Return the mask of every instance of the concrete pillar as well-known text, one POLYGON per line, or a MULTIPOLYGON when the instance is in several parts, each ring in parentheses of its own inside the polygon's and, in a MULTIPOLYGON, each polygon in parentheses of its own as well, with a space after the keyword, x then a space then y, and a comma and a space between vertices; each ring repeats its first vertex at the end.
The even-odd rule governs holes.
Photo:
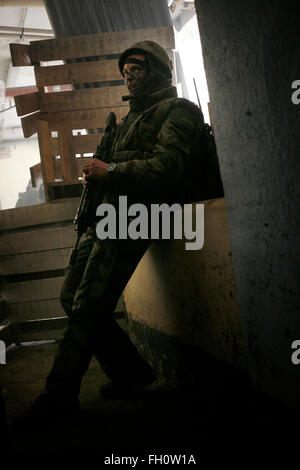
POLYGON ((299 264, 299 205, 300 104, 292 103, 293 82, 300 79, 299 60, 299 2, 282 0, 226 0, 196 0, 196 7, 211 104, 212 123, 214 128, 224 186, 237 290, 253 381, 258 388, 295 406, 300 408, 300 365, 292 363, 292 343, 300 337, 299 264))

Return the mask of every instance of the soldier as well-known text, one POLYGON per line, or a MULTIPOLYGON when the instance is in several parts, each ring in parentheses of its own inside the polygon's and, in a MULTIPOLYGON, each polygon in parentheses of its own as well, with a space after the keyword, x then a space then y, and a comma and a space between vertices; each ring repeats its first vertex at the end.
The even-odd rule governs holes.
MULTIPOLYGON (((116 204, 120 195, 128 195, 128 204, 136 202, 147 204, 155 202, 182 202, 188 165, 194 150, 196 129, 203 125, 203 116, 198 107, 186 100, 177 98, 176 88, 172 84, 172 65, 166 52, 153 41, 142 41, 135 44, 121 55, 119 62, 120 71, 125 80, 129 92, 130 112, 116 128, 111 138, 108 155, 103 157, 99 146, 95 157, 83 165, 84 179, 92 182, 94 187, 105 188, 103 201, 116 204)), ((58 349, 53 366, 47 379, 45 390, 30 409, 30 417, 60 417, 79 408, 78 398, 82 377, 88 368, 91 358, 95 355, 104 371, 111 380, 110 390, 111 394, 145 387, 155 380, 155 372, 141 357, 130 339, 112 318, 118 300, 141 258, 149 246, 150 241, 142 239, 99 240, 95 234, 95 229, 90 229, 80 246, 75 265, 69 268, 61 293, 61 302, 69 318, 67 327, 58 349)))

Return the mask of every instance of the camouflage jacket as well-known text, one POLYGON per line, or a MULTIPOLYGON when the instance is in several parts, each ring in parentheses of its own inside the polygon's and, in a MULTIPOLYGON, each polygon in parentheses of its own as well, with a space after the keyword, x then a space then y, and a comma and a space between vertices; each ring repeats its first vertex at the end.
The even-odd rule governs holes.
MULTIPOLYGON (((112 137, 108 154, 104 161, 116 162, 117 166, 110 176, 108 191, 103 199, 107 202, 116 203, 119 195, 127 195, 130 203, 137 202, 180 202, 182 198, 182 191, 185 173, 185 168, 191 156, 196 126, 203 123, 203 116, 198 107, 186 99, 177 98, 176 87, 170 86, 150 95, 143 109, 138 112, 130 111, 117 127, 112 137)), ((94 157, 103 159, 103 155, 99 154, 99 148, 94 157)))

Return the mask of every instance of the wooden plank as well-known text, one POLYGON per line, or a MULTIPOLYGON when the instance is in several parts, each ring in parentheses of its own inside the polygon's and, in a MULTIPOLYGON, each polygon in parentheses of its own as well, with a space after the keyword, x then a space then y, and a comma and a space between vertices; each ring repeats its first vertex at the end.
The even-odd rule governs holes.
POLYGON ((28 94, 33 93, 38 91, 38 88, 35 86, 21 86, 19 87, 10 87, 5 89, 5 96, 8 97, 10 96, 13 97, 20 95, 28 94))
POLYGON ((70 248, 63 248, 38 252, 19 254, 4 256, 0 258, 1 262, 0 273, 3 276, 25 273, 41 272, 50 270, 63 269, 67 267, 72 248, 72 244, 70 248))
POLYGON ((49 183, 48 188, 48 195, 50 201, 59 202, 59 200, 63 200, 67 198, 81 197, 82 193, 82 184, 77 178, 71 182, 65 182, 61 181, 59 182, 49 183))
POLYGON ((29 320, 20 322, 16 322, 14 326, 18 331, 23 333, 32 332, 38 332, 50 330, 62 330, 66 326, 67 318, 65 315, 61 317, 41 319, 29 320))
POLYGON ((72 130, 69 128, 63 126, 58 128, 58 132, 59 146, 61 167, 62 177, 64 181, 69 182, 73 181, 77 176, 77 170, 75 158, 75 154, 73 140, 72 130))
POLYGON ((21 123, 23 131, 23 134, 25 138, 31 137, 33 135, 37 132, 37 123, 40 118, 40 112, 37 112, 32 114, 25 117, 21 118, 21 123))
POLYGON ((164 48, 175 48, 173 28, 170 26, 163 26, 165 27, 139 29, 108 33, 101 33, 60 38, 47 40, 33 41, 30 42, 30 52, 31 62, 49 61, 106 55, 111 54, 118 54, 127 48, 131 47, 133 43, 142 40, 152 40, 157 42, 164 48))
POLYGON ((3 231, 24 227, 28 227, 36 225, 48 224, 58 222, 72 221, 76 213, 79 201, 79 198, 72 198, 72 199, 55 204, 51 203, 40 204, 36 205, 10 209, 0 211, 0 230, 3 231))
MULTIPOLYGON (((96 134, 77 135, 73 136, 74 150, 75 154, 95 153, 97 145, 100 143, 103 133, 94 133, 96 134)), ((60 155, 59 146, 59 142, 58 138, 52 138, 52 147, 53 155, 60 155)))
POLYGON ((36 251, 42 251, 65 248, 69 248, 73 246, 75 241, 76 235, 74 229, 73 223, 70 219, 69 225, 60 227, 49 227, 44 228, 40 226, 33 230, 27 230, 15 232, 0 232, 0 255, 5 256, 35 252, 36 251))
MULTIPOLYGON (((21 311, 22 307, 13 307, 13 304, 25 305, 28 302, 29 308, 31 307, 33 302, 50 301, 58 300, 60 296, 61 288, 64 281, 64 276, 55 278, 18 282, 20 283, 7 284, 3 298, 8 304, 8 311, 13 312, 21 311)), ((116 309, 122 311, 124 307, 122 297, 120 297, 116 309)), ((51 301, 48 305, 54 305, 51 301)), ((41 303, 36 305, 42 305, 41 303)))
MULTIPOLYGON (((36 320, 54 318, 64 317, 66 315, 60 303, 60 300, 58 299, 43 300, 31 302, 22 302, 8 305, 9 321, 13 323, 16 322, 21 322, 31 320, 36 320)), ((115 318, 120 317, 122 312, 126 312, 126 308, 124 303, 123 294, 119 300, 115 310, 118 314, 118 316, 115 312, 115 318)))
POLYGON ((63 333, 63 329, 61 329, 24 332, 20 327, 19 329, 17 324, 10 324, 5 330, 0 332, 0 338, 5 341, 6 346, 13 344, 19 345, 21 343, 42 341, 57 340, 61 338, 63 333))
MULTIPOLYGON (((65 328, 67 324, 67 316, 62 318, 44 319, 35 320, 24 322, 18 323, 11 325, 11 333, 13 342, 18 344, 26 342, 42 341, 49 340, 57 340, 61 339, 65 328)), ((115 318, 124 318, 124 316, 116 313, 115 318)))
POLYGON ((44 279, 27 281, 15 283, 7 284, 3 293, 3 297, 6 302, 10 304, 18 303, 23 302, 30 302, 43 300, 58 299, 59 297, 64 278, 65 277, 55 277, 57 278, 44 279))
POLYGON ((32 65, 32 63, 30 57, 30 46, 27 44, 17 44, 11 43, 10 45, 9 43, 11 56, 12 64, 14 66, 28 66, 32 65))
POLYGON ((15 96, 15 98, 14 98, 18 117, 19 116, 21 116, 32 113, 39 110, 41 108, 40 107, 38 99, 38 94, 37 92, 35 93, 15 96))
POLYGON ((54 159, 52 153, 52 148, 51 137, 48 122, 42 120, 38 120, 37 124, 38 134, 38 139, 41 158, 42 172, 45 191, 47 198, 47 183, 55 180, 54 172, 54 159))
POLYGON ((60 317, 66 315, 62 307, 58 298, 56 299, 44 300, 29 302, 23 302, 12 304, 8 306, 9 317, 10 321, 23 321, 40 319, 47 318, 51 318, 60 317))
POLYGON ((116 114, 117 122, 119 122, 129 112, 129 108, 126 104, 126 106, 102 108, 97 108, 90 110, 69 111, 57 113, 41 113, 41 119, 48 121, 50 131, 55 130, 62 125, 66 125, 73 129, 105 128, 107 116, 112 111, 116 114))
POLYGON ((57 330, 34 331, 30 332, 26 332, 18 331, 15 327, 14 329, 14 333, 13 342, 17 344, 29 342, 44 341, 56 340, 57 341, 61 339, 63 335, 63 329, 57 330))
POLYGON ((40 108, 42 112, 58 112, 72 110, 89 109, 106 107, 119 106, 123 105, 122 96, 129 94, 126 86, 113 86, 111 87, 107 87, 93 88, 52 93, 46 93, 40 97, 39 101, 40 103, 40 108))
POLYGON ((30 166, 31 182, 33 187, 38 187, 40 183, 41 184, 43 179, 42 174, 42 170, 41 163, 39 163, 35 165, 31 167, 30 166))
POLYGON ((95 82, 101 82, 122 79, 118 66, 118 60, 105 60, 89 62, 85 62, 70 64, 40 67, 36 66, 34 69, 36 82, 39 87, 54 85, 86 83, 95 82))

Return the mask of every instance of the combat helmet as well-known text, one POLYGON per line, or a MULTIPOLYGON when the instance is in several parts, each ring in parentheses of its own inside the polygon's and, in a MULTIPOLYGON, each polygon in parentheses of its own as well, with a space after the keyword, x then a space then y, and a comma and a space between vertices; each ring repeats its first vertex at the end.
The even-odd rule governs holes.
POLYGON ((132 46, 123 52, 119 59, 119 68, 122 75, 123 73, 123 68, 126 58, 130 55, 136 53, 145 53, 150 55, 150 57, 154 59, 159 65, 163 67, 164 71, 170 76, 171 76, 172 67, 172 63, 167 54, 165 50, 158 44, 153 41, 148 40, 144 40, 136 43, 132 46))

